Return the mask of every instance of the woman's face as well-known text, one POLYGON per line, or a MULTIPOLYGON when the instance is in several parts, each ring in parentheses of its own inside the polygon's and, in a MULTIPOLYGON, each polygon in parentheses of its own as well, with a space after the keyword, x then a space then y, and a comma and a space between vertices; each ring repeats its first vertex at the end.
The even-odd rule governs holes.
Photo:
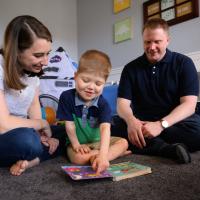
POLYGON ((46 40, 47 39, 36 38, 33 44, 30 48, 25 50, 21 53, 18 54, 18 60, 23 69, 24 69, 31 72, 38 73, 41 71, 42 67, 48 64, 48 56, 51 50, 51 42, 46 40))

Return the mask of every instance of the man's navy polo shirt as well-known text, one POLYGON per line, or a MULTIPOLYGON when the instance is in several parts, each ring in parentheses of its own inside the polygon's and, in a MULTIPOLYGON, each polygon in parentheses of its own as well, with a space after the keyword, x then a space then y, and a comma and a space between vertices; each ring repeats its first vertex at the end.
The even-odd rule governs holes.
POLYGON ((147 59, 145 54, 144 54, 126 65, 123 70, 120 81, 118 92, 118 97, 119 97, 131 100, 131 106, 133 110, 134 115, 138 118, 142 120, 158 120, 170 113, 176 106, 180 104, 180 97, 189 95, 193 95, 198 96, 199 92, 199 85, 197 72, 193 62, 190 58, 184 55, 174 52, 172 52, 167 49, 165 56, 162 60, 155 64, 150 64, 147 59))
MULTIPOLYGON (((82 144, 100 141, 100 135, 99 124, 106 122, 109 123, 111 122, 111 111, 109 106, 107 102, 103 97, 101 94, 97 99, 94 100, 92 105, 89 107, 85 106, 83 100, 79 98, 77 94, 75 89, 71 89, 63 92, 60 97, 57 112, 57 117, 59 120, 70 121, 74 121, 76 129, 76 134, 80 143, 82 144)), ((67 140, 67 144, 69 144, 70 143, 68 137, 67 140)))

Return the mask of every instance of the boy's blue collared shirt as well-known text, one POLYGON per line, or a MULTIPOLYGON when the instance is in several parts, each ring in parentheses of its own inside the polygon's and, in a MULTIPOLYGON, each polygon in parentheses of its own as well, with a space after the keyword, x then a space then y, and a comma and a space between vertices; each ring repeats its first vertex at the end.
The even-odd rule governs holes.
MULTIPOLYGON (((98 108, 98 103, 97 105, 99 98, 100 97, 97 97, 91 101, 89 106, 85 105, 85 101, 80 98, 77 92, 75 94, 75 106, 83 106, 82 111, 82 125, 85 129, 87 121, 87 119, 88 111, 89 107, 94 106, 98 108)), ((89 122, 90 126, 93 128, 98 127, 98 119, 91 116, 90 115, 89 122)))
MULTIPOLYGON (((85 102, 76 95, 76 91, 75 89, 71 89, 63 92, 60 97, 57 112, 57 118, 60 120, 66 121, 70 121, 74 122, 76 129, 76 134, 80 143, 83 144, 85 143, 96 142, 100 140, 100 132, 99 127, 101 123, 111 123, 111 110, 108 103, 107 102, 102 95, 94 99, 89 107, 85 107, 85 102)), ((69 144, 69 140, 67 140, 67 144, 69 144)))

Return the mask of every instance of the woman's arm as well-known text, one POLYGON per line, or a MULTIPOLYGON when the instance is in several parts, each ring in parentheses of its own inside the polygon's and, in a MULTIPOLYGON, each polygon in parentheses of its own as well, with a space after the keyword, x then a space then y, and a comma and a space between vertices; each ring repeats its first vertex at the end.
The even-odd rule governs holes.
MULTIPOLYGON (((0 134, 2 134, 10 130, 21 127, 25 127, 34 128, 35 130, 39 130, 44 129, 47 135, 51 137, 51 133, 49 129, 47 129, 49 126, 47 121, 46 120, 42 120, 41 117, 39 119, 39 114, 35 115, 35 119, 28 119, 10 115, 5 98, 4 93, 1 89, 0 92, 0 114, 1 112, 0 119, 0 134)), ((36 97, 33 98, 36 99, 36 97)))
POLYGON ((39 96, 39 88, 36 89, 38 90, 36 90, 34 98, 28 111, 28 115, 30 119, 42 119, 41 106, 40 107, 39 96))

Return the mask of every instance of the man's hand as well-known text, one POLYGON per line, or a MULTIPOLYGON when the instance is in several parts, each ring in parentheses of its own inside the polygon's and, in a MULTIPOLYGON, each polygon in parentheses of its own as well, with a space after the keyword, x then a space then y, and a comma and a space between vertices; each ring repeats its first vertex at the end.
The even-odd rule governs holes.
POLYGON ((94 155, 91 161, 92 163, 91 162, 93 170, 95 170, 97 174, 99 174, 107 169, 109 166, 110 165, 108 159, 105 157, 98 154, 96 155, 94 155))
POLYGON ((130 121, 127 125, 128 137, 131 143, 138 147, 138 148, 142 148, 141 149, 146 146, 146 143, 142 132, 143 122, 137 119, 133 121, 130 121))
POLYGON ((90 147, 85 144, 81 144, 83 145, 72 146, 72 149, 77 153, 86 154, 84 153, 89 153, 91 151, 90 147))
POLYGON ((160 121, 155 121, 157 122, 144 122, 144 124, 142 128, 143 136, 149 138, 153 138, 159 135, 161 135, 159 134, 163 131, 163 127, 161 125, 160 121))

